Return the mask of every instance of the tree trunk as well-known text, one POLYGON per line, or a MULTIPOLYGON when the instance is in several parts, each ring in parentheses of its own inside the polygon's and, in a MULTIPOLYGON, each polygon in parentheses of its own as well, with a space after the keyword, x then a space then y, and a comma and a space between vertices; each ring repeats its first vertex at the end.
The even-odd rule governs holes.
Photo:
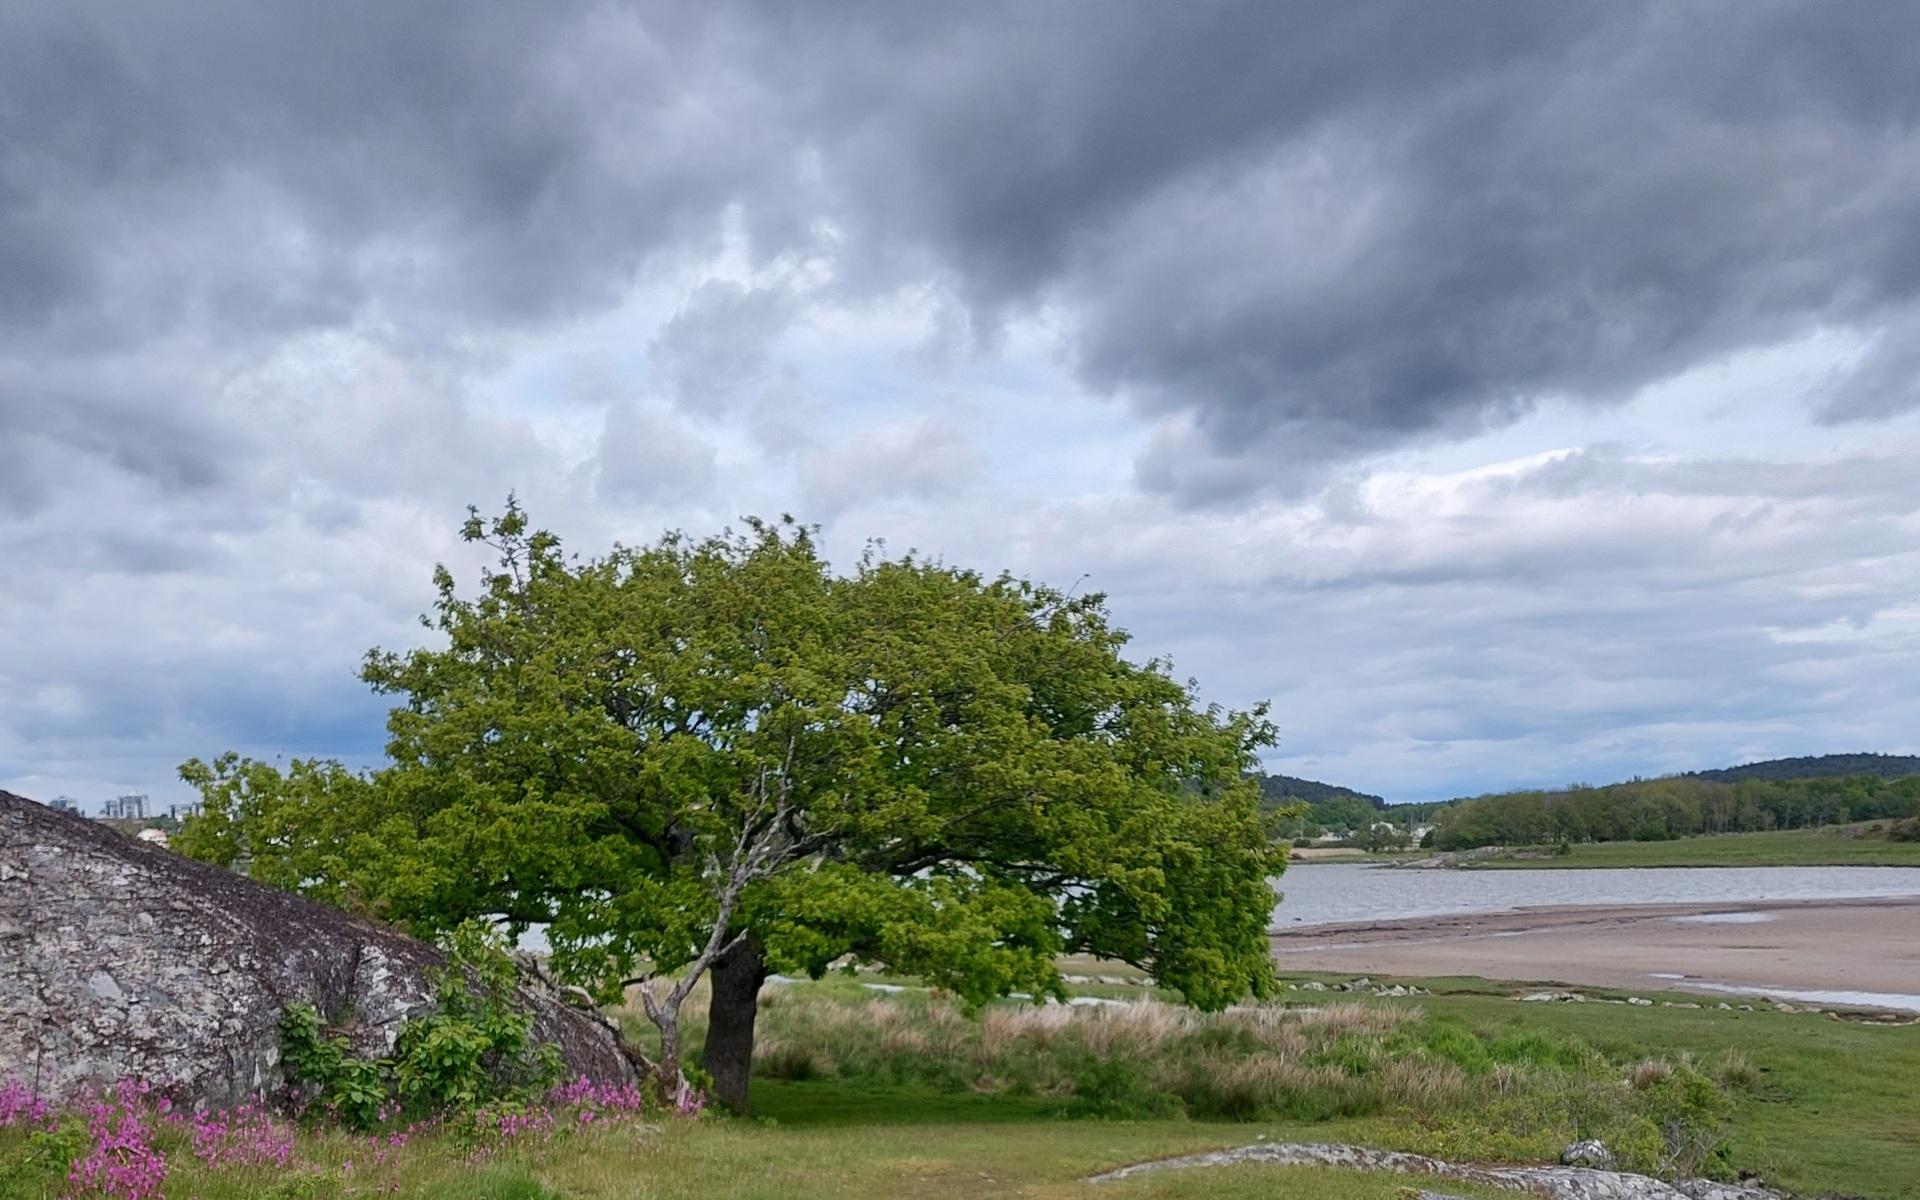
POLYGON ((679 1013, 677 1007, 655 1016, 654 1021, 661 1034, 661 1055, 656 1067, 656 1074, 664 1095, 672 1099, 684 1077, 681 1071, 679 1013))
POLYGON ((714 1097, 735 1110, 746 1108, 753 1049, 758 993, 769 973, 759 947, 749 938, 713 963, 707 1038, 702 1062, 712 1080, 714 1097))

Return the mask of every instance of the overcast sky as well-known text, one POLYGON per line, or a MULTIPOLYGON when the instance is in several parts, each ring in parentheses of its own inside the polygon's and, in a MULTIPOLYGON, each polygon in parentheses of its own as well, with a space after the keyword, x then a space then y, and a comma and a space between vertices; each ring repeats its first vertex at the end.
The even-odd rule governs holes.
POLYGON ((841 561, 872 536, 963 564, 1104 589, 1142 656, 1164 653, 1227 706, 1271 698, 1282 736, 1271 767, 1409 800, 1708 767, 1770 755, 1920 748, 1920 7, 1901 3, 1080 3, 936 4, 0 3, 0 788, 97 802, 126 789, 182 800, 176 764, 223 750, 377 761, 384 708, 355 679, 363 651, 415 643, 435 561, 472 565, 455 532, 469 502, 496 510, 510 490, 579 551, 786 510, 820 524, 841 561))

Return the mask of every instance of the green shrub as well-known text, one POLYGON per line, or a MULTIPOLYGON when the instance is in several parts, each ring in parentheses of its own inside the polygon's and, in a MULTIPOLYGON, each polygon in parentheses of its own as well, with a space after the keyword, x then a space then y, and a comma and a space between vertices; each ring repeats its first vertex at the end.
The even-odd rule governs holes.
POLYGON ((1587 1068, 1598 1069, 1605 1062, 1594 1050, 1579 1043, 1555 1038, 1539 1031, 1508 1031, 1487 1044, 1486 1051, 1493 1062, 1540 1068, 1555 1067, 1573 1070, 1587 1068))
POLYGON ((479 923, 467 923, 446 938, 447 964, 434 976, 435 1004, 431 1011, 405 1023, 397 1037, 393 1057, 373 1060, 354 1057, 346 1037, 328 1032, 320 1013, 309 1004, 290 1005, 281 1018, 283 1060, 289 1081, 342 1122, 357 1129, 373 1128, 393 1116, 469 1110, 478 1104, 533 1096, 556 1081, 561 1067, 554 1046, 535 1047, 529 1038, 532 1017, 514 1004, 515 969, 498 934, 479 923))
POLYGON ((1423 1047, 1434 1057, 1453 1064, 1472 1074, 1484 1072, 1494 1061, 1485 1044, 1469 1030, 1461 1026, 1443 1022, 1435 1022, 1426 1028, 1423 1047))
POLYGON ((1636 1072, 1632 1079, 1641 1114, 1659 1133, 1663 1148, 1663 1167, 1670 1172, 1688 1176, 1724 1173, 1726 1166, 1726 1125, 1732 1109, 1726 1093, 1711 1079, 1684 1061, 1656 1071, 1636 1072))
POLYGON ((346 1037, 328 1034, 319 1011, 309 1004, 294 1004, 285 1009, 281 1022, 282 1055, 287 1079, 297 1087, 302 1098, 316 1095, 329 1113, 354 1128, 371 1128, 382 1120, 391 1098, 389 1084, 390 1062, 365 1060, 354 1057, 346 1037))
POLYGON ((1074 1094, 1067 1111, 1076 1116, 1115 1119, 1138 1119, 1165 1118, 1181 1115, 1183 1107, 1180 1099, 1159 1087, 1148 1064, 1129 1058, 1114 1058, 1085 1062, 1074 1075, 1074 1094))
POLYGON ((33 1200, 62 1193, 70 1165, 86 1150, 88 1135, 84 1123, 69 1117, 52 1129, 38 1129, 20 1134, 13 1131, 0 1131, 0 1180, 0 1200, 33 1200))

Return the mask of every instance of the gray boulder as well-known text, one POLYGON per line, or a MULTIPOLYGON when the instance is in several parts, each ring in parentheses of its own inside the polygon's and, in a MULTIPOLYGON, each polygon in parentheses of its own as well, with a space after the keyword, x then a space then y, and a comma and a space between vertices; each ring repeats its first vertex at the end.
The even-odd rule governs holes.
MULTIPOLYGON (((123 835, 108 826, 0 791, 0 1083, 15 1079, 52 1098, 128 1077, 175 1089, 190 1101, 226 1106, 279 1087, 279 1021, 287 1005, 305 1001, 344 1025, 358 1054, 387 1053, 404 1022, 431 1005, 431 972, 444 961, 437 949, 390 929, 123 835)), ((631 1082, 637 1077, 605 1023, 530 981, 519 990, 538 1040, 556 1045, 569 1072, 607 1082, 631 1082)))
POLYGON ((1597 1139, 1586 1139, 1574 1143, 1565 1148, 1560 1157, 1561 1165, 1611 1170, 1615 1164, 1615 1158, 1603 1142, 1597 1139))
POLYGON ((1501 1166, 1452 1163, 1420 1155, 1341 1144, 1269 1142, 1139 1163, 1090 1176, 1088 1182, 1101 1183, 1168 1171, 1221 1167, 1245 1163, 1329 1167, 1389 1172, 1529 1194, 1549 1200, 1787 1200, 1787 1195, 1757 1182, 1729 1183, 1692 1179, 1670 1182, 1637 1174, 1579 1166, 1501 1166))

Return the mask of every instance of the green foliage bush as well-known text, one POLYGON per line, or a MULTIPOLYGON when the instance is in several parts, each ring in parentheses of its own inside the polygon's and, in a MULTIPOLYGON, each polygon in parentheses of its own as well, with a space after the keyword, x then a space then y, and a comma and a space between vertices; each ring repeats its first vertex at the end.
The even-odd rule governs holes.
POLYGON ((1484 1042, 1470 1031, 1459 1025, 1437 1022, 1426 1029, 1423 1040, 1426 1051, 1439 1060, 1452 1063, 1471 1074, 1478 1074, 1491 1066, 1494 1060, 1484 1042))
POLYGON ((1513 1031, 1498 1036, 1486 1044, 1487 1055, 1492 1062, 1539 1068, 1557 1067, 1569 1070, 1598 1070, 1604 1068, 1604 1057, 1591 1048, 1579 1043, 1555 1038, 1537 1031, 1513 1031))
POLYGON ((1658 1132, 1661 1148, 1661 1166, 1669 1173, 1687 1176, 1724 1174, 1727 1168, 1726 1132, 1732 1104, 1725 1091, 1710 1078, 1685 1060, 1675 1063, 1664 1061, 1639 1065, 1630 1076, 1642 1118, 1658 1132))
POLYGON ((87 1129, 78 1119, 69 1117, 54 1128, 12 1131, 0 1130, 0 1138, 19 1143, 13 1147, 0 1144, 0 1200, 34 1200, 57 1193, 63 1188, 71 1163, 84 1152, 88 1142, 87 1129))
POLYGON ((1165 1118, 1183 1115, 1185 1110, 1180 1098, 1158 1086, 1147 1064, 1127 1058, 1087 1059, 1074 1073, 1074 1094, 1067 1111, 1075 1116, 1114 1119, 1142 1119, 1165 1118))
POLYGON ((515 969, 498 934, 482 924, 467 922, 444 939, 448 963, 436 974, 434 1010, 407 1022, 398 1035, 392 1057, 374 1060, 355 1057, 345 1037, 329 1033, 320 1013, 308 1004, 289 1005, 281 1021, 283 1059, 289 1082, 343 1123, 358 1129, 372 1128, 395 1116, 467 1111, 480 1104, 528 1098, 557 1082, 560 1066, 555 1048, 530 1043, 531 1016, 514 1004, 515 969))

